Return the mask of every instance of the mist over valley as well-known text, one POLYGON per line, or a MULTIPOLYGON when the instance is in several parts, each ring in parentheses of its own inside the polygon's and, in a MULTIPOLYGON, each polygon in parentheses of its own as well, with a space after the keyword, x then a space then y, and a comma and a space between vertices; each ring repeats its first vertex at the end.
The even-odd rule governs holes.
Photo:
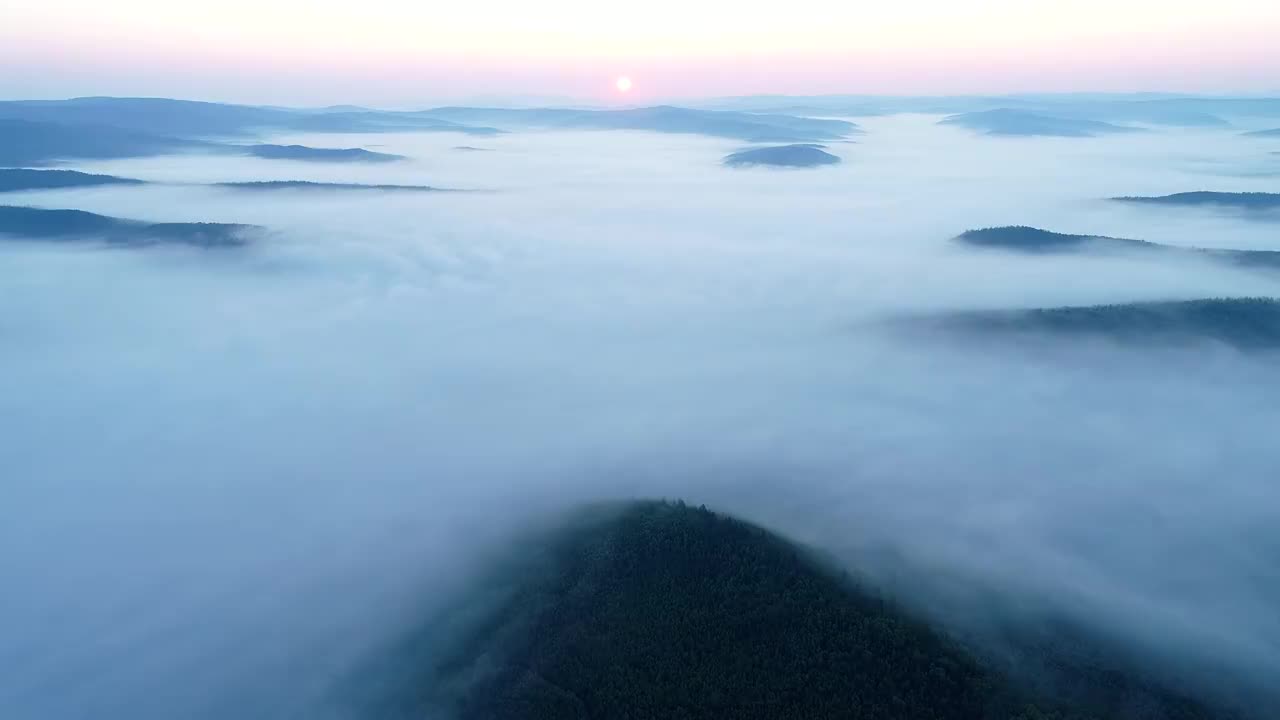
MULTIPOLYGON (((574 667, 630 669, 589 637, 650 638, 606 611, 619 603, 682 602, 686 612, 643 614, 712 668, 717 657, 692 629, 724 620, 706 608, 747 609, 778 652, 827 688, 888 666, 857 664, 868 616, 895 632, 867 637, 906 674, 884 672, 916 716, 1019 716, 1028 702, 1055 718, 1269 718, 1280 704, 1280 443, 1280 321, 1273 160, 1249 130, 1277 124, 1280 101, 1263 98, 1048 97, 749 97, 636 108, 302 109, 108 98, 0 103, 0 330, 0 716, 25 720, 399 717, 510 717, 473 693, 551 708, 544 717, 608 717, 587 694, 603 683, 520 685, 509 667, 536 667, 549 678, 574 667), (803 172, 736 169, 735 156, 748 164, 823 165, 803 172), (587 508, 678 499, 569 521, 587 508), (1030 112, 1040 129, 1007 131, 1008 113, 1030 112), (593 633, 573 634, 555 608, 570 608, 593 633), (785 600, 822 621, 787 625, 785 600), (758 572, 698 563, 722 555, 758 572), (593 583, 559 585, 562 565, 593 583)), ((759 691, 799 692, 751 650, 759 691)), ((664 685, 625 676, 658 704, 664 685)), ((675 663, 660 642, 633 657, 675 663)))

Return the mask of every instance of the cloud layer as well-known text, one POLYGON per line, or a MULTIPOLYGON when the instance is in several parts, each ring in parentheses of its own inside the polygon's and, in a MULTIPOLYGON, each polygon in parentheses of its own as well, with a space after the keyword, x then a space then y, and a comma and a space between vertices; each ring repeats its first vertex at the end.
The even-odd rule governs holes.
POLYGON ((719 161, 737 142, 634 132, 527 132, 485 139, 486 153, 454 153, 455 135, 289 136, 270 140, 325 148, 358 145, 412 159, 380 166, 280 165, 244 156, 165 157, 90 163, 80 169, 157 182, 212 183, 279 179, 478 188, 476 193, 253 193, 196 185, 149 185, 6 194, 6 202, 165 222, 240 222, 267 227, 267 237, 230 255, 166 248, 129 252, 0 241, 0 465, 6 468, 0 488, 0 666, 0 715, 18 718, 341 717, 334 687, 381 642, 412 625, 523 523, 582 500, 675 495, 745 516, 821 546, 962 632, 982 626, 980 592, 1032 614, 1062 615, 1121 641, 1161 672, 1204 691, 1264 697, 1280 674, 1280 539, 1274 519, 1280 391, 1274 357, 1209 344, 1180 349, 1118 347, 1100 341, 1007 345, 893 333, 892 318, 939 311, 1278 294, 1280 274, 1173 255, 1025 257, 972 251, 949 240, 965 229, 1016 224, 1193 247, 1274 249, 1274 228, 1207 211, 1117 205, 1104 198, 1201 189, 1266 190, 1270 181, 1236 173, 1262 164, 1253 141, 1217 131, 1178 131, 1089 139, 995 139, 935 125, 936 116, 871 119, 858 143, 831 146, 846 162, 812 171, 724 170, 719 161))

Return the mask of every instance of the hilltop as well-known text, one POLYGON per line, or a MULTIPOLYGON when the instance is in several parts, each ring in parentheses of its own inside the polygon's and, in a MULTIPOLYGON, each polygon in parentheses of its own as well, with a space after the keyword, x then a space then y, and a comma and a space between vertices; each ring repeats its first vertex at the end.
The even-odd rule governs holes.
POLYGON ((723 165, 730 167, 768 166, 792 168, 809 168, 842 163, 841 158, 826 151, 824 145, 810 144, 792 144, 781 146, 776 146, 748 149, 733 153, 724 158, 723 165))
POLYGON ((1140 128, 1121 126, 1102 121, 1068 117, 1060 117, 1009 108, 999 108, 990 110, 953 115, 941 120, 939 124, 956 126, 994 136, 1042 136, 1065 137, 1092 137, 1100 135, 1139 132, 1140 128))
POLYGON ((144 181, 108 175, 94 174, 68 170, 14 169, 0 169, 0 192, 31 190, 60 189, 109 185, 142 185, 144 181))
POLYGON ((822 720, 837 718, 916 720, 1108 720, 1166 717, 1194 720, 1222 717, 1195 702, 1119 673, 1102 673, 1093 668, 1063 669, 1073 686, 1073 707, 1030 691, 942 633, 859 585, 818 553, 741 520, 678 502, 634 502, 595 508, 579 513, 561 528, 522 544, 473 597, 465 598, 369 671, 384 692, 367 710, 378 717, 428 717, 439 714, 459 720, 572 720, 580 718, 822 720))
POLYGON ((238 247, 246 244, 255 227, 250 225, 200 222, 152 223, 105 216, 78 210, 33 208, 29 207, 0 206, 0 235, 20 239, 66 242, 86 242, 101 241, 112 245, 141 246, 176 244, 208 248, 238 247))
POLYGON ((1280 209, 1280 193, 1254 192, 1227 192, 1193 191, 1161 196, 1126 196, 1110 198, 1114 201, 1128 203, 1187 207, 1212 206, 1251 211, 1267 211, 1280 209))
POLYGON ((1021 336, 1033 335, 1084 338, 1091 337, 1138 345, 1184 345, 1201 342, 1216 342, 1243 350, 1257 351, 1280 348, 1280 301, 1269 298, 1214 299, 1149 302, 955 313, 940 320, 942 326, 967 332, 1021 336))
POLYGON ((1256 267, 1280 267, 1280 250, 1243 250, 1176 246, 1134 239, 1061 233, 1025 226, 1003 226, 966 231, 955 238, 958 242, 972 247, 1030 254, 1047 254, 1101 251, 1158 251, 1165 254, 1178 254, 1228 262, 1238 265, 1256 267))
POLYGON ((291 160, 317 162, 375 163, 395 162, 406 159, 404 156, 370 151, 362 148, 317 148, 300 145, 287 145, 259 144, 244 147, 244 152, 258 158, 278 160, 291 160))

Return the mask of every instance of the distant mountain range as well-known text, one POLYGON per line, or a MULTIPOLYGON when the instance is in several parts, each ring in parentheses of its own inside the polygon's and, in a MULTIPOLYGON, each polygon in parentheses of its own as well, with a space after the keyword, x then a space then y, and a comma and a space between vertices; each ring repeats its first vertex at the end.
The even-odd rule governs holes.
POLYGON ((811 142, 837 140, 859 131, 856 125, 845 120, 817 119, 787 115, 689 109, 668 106, 613 110, 472 108, 450 107, 419 111, 386 111, 344 108, 320 110, 300 110, 146 98, 83 98, 57 101, 0 101, 0 165, 37 166, 74 158, 101 159, 132 157, 197 150, 225 152, 229 140, 279 132, 374 133, 381 132, 454 132, 475 135, 491 135, 503 132, 491 124, 528 128, 631 130, 702 135, 754 142, 811 142))
POLYGON ((1025 253, 1044 254, 1097 251, 1128 251, 1176 253, 1250 266, 1280 267, 1280 251, 1220 249, 1174 246, 1133 239, 1059 233, 1025 226, 1005 226, 966 231, 957 237, 957 241, 974 247, 989 248, 1025 253))
POLYGON ((147 246, 173 244, 210 248, 226 248, 246 245, 256 227, 249 225, 217 223, 150 223, 105 216, 78 210, 50 209, 8 206, 0 206, 0 235, 20 239, 63 242, 98 241, 121 246, 147 246))
POLYGON ((199 141, 159 135, 140 130, 124 129, 111 126, 69 122, 34 121, 0 116, 0 165, 15 166, 36 166, 67 159, 107 159, 148 156, 195 150, 208 145, 199 141))
POLYGON ((825 146, 816 144, 792 144, 790 145, 765 147, 748 149, 733 153, 724 158, 723 164, 729 167, 769 166, 791 168, 809 168, 841 163, 841 158, 825 151, 825 146))
POLYGON ((264 132, 332 132, 445 131, 484 135, 500 132, 494 128, 469 127, 418 113, 365 110, 308 110, 251 106, 155 98, 91 97, 52 101, 0 101, 0 118, 71 124, 106 126, 137 133, 207 140, 221 140, 254 135, 264 132))
POLYGON ((238 145, 196 139, 157 135, 139 130, 126 130, 106 125, 73 124, 0 118, 0 165, 21 166, 44 166, 60 161, 83 159, 115 159, 187 152, 232 153, 248 154, 263 158, 339 162, 382 162, 405 159, 401 156, 374 152, 358 148, 313 148, 300 145, 238 145))
POLYGON ((762 114, 728 111, 699 110, 668 106, 616 110, 440 108, 419 113, 432 117, 467 123, 492 123, 506 126, 571 129, 638 130, 667 133, 704 135, 754 142, 809 142, 838 140, 861 131, 855 124, 844 120, 818 119, 778 114, 762 114))
POLYGON ((944 119, 938 124, 959 126, 988 135, 1001 136, 1093 137, 1099 135, 1138 132, 1140 128, 1120 126, 1101 121, 1053 116, 1020 110, 1001 108, 992 110, 954 115, 944 119))
POLYGON ((371 110, 363 110, 356 112, 334 112, 302 113, 289 120, 288 129, 305 132, 346 133, 416 132, 454 132, 477 136, 499 135, 504 131, 496 128, 461 124, 430 116, 426 114, 371 110))
POLYGON ((893 96, 847 95, 799 96, 768 95, 715 99, 697 103, 697 107, 754 112, 788 113, 809 115, 859 117, 911 113, 946 115, 980 112, 1004 108, 1063 118, 1149 125, 1205 128, 1230 127, 1233 121, 1255 125, 1261 117, 1280 119, 1280 98, 1251 97, 1235 98, 1146 93, 1126 94, 1066 93, 1062 94, 1029 94, 994 96, 893 96))

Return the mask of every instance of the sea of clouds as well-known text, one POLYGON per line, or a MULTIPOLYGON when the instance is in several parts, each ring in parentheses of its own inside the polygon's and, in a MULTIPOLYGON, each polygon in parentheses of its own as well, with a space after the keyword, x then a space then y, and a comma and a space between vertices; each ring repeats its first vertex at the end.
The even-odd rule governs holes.
POLYGON ((1280 366, 1275 355, 1211 346, 1148 348, 1087 341, 1024 343, 895 331, 895 318, 956 310, 1280 294, 1280 274, 1182 258, 1007 255, 961 248, 949 239, 967 228, 1016 224, 1201 247, 1280 249, 1275 225, 1207 211, 1118 206, 1103 198, 1200 190, 1277 190, 1280 159, 1225 131, 1168 131, 1093 139, 994 139, 934 125, 935 117, 865 119, 866 136, 829 146, 845 163, 815 171, 729 170, 718 165, 733 141, 631 132, 527 132, 480 139, 440 134, 289 136, 270 140, 401 153, 411 161, 371 167, 194 155, 87 163, 76 168, 156 181, 156 185, 10 194, 0 201, 150 220, 256 223, 268 230, 248 249, 216 250, 0 242, 0 717, 19 719, 344 717, 339 687, 378 647, 431 613, 513 534, 538 516, 590 500, 672 496, 738 514, 829 551, 874 582, 964 633, 982 624, 975 596, 1067 617, 1124 643, 1165 677, 1207 694, 1275 700, 1280 681, 1280 366), (202 183, 273 179, 422 184, 468 192, 414 193, 231 190, 202 183))

